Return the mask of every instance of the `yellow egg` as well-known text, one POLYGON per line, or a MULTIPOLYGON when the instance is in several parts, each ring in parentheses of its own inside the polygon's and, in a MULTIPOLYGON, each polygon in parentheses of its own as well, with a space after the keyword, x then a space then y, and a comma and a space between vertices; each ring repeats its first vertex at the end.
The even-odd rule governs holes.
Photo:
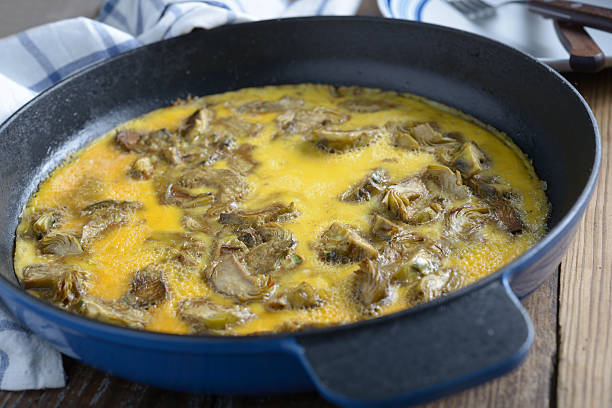
MULTIPOLYGON (((250 316, 228 325, 225 334, 246 334, 302 325, 342 323, 401 310, 414 304, 415 288, 394 281, 376 308, 364 308, 356 299, 354 281, 358 263, 334 264, 321 260, 317 247, 320 237, 332 223, 349 225, 381 252, 385 244, 372 235, 372 214, 384 214, 406 230, 426 236, 445 248, 439 268, 460 271, 464 285, 482 278, 516 258, 544 234, 549 208, 542 183, 535 174, 529 159, 504 135, 455 110, 415 96, 371 89, 349 90, 345 97, 324 85, 304 84, 246 89, 197 99, 155 111, 121 125, 74 155, 41 184, 24 209, 16 243, 15 268, 20 280, 27 265, 51 262, 75 265, 88 272, 87 295, 111 302, 126 302, 126 294, 131 290, 134 273, 152 264, 163 265, 166 289, 165 300, 142 311, 146 317, 145 329, 185 334, 192 330, 189 321, 178 317, 177 310, 187 298, 205 298, 229 308, 240 308, 250 316), (243 177, 249 189, 231 208, 256 210, 275 203, 294 204, 299 216, 281 223, 281 227, 291 232, 296 245, 293 251, 303 260, 297 268, 271 274, 263 297, 245 302, 223 294, 209 282, 209 263, 214 256, 214 238, 200 232, 191 237, 202 242, 206 249, 199 249, 198 266, 184 266, 174 258, 182 249, 161 249, 150 242, 152 234, 163 232, 187 234, 183 217, 196 211, 162 201, 168 185, 155 181, 177 170, 160 156, 153 157, 156 170, 152 179, 134 178, 130 167, 143 153, 123 151, 115 142, 116 130, 125 129, 146 133, 165 129, 176 136, 188 117, 204 106, 215 116, 209 126, 219 126, 234 133, 232 149, 245 144, 252 145, 252 158, 258 164, 243 177), (522 233, 512 235, 496 222, 493 206, 486 216, 486 225, 479 227, 477 239, 450 245, 445 240, 450 214, 462 207, 487 202, 482 198, 456 199, 446 202, 442 215, 429 222, 414 226, 392 216, 383 202, 384 193, 363 202, 341 201, 341 195, 376 169, 386 169, 387 185, 397 184, 421 175, 429 165, 441 165, 439 156, 420 150, 409 150, 395 146, 391 123, 413 124, 435 122, 440 134, 455 132, 462 135, 458 140, 475 142, 486 157, 486 174, 500 176, 509 187, 523 225, 522 233), (80 212, 85 206, 102 200, 137 201, 143 206, 125 222, 115 225, 97 236, 80 255, 68 255, 62 258, 41 251, 41 241, 29 232, 33 215, 59 207, 64 215, 58 229, 81 236, 84 225, 92 219, 80 212), (328 152, 312 141, 312 130, 289 134, 282 129, 278 117, 286 111, 257 112, 238 108, 252 101, 277 101, 286 96, 301 101, 290 109, 297 110, 331 109, 343 119, 318 126, 340 131, 374 128, 376 136, 367 144, 345 152, 328 152), (269 299, 306 282, 316 291, 319 301, 315 307, 274 309, 268 305, 269 299), (259 129, 256 137, 244 137, 229 121, 236 117, 259 129), (379 102, 360 108, 350 108, 346 101, 354 99, 379 102)), ((222 155, 198 166, 228 170, 235 165, 222 155)), ((196 192, 206 199, 207 194, 218 194, 222 186, 208 186, 196 192)), ((383 268, 389 280, 394 272, 383 268)))

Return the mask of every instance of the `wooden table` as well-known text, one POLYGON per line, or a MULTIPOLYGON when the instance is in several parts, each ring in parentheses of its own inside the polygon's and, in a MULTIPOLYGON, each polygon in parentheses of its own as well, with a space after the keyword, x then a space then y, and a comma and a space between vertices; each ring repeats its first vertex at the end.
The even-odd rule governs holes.
MULTIPOLYGON (((608 232, 607 226, 612 226, 612 193, 608 187, 612 173, 612 167, 608 159, 612 140, 612 69, 598 74, 568 74, 568 78, 584 96, 593 110, 598 121, 603 141, 603 160, 599 184, 573 243, 556 274, 523 302, 533 321, 536 332, 535 342, 524 364, 508 375, 456 395, 422 406, 427 408, 450 407, 612 407, 612 258, 612 252, 607 251, 608 238, 612 241, 612 231, 608 232)), ((111 376, 66 357, 64 361, 67 377, 67 385, 64 389, 20 392, 0 392, 0 408, 43 406, 68 408, 89 406, 110 407, 175 407, 179 406, 224 408, 255 407, 299 407, 332 406, 316 394, 264 397, 223 397, 171 392, 134 383, 111 376)), ((359 14, 376 14, 374 1, 365 1, 359 14)))

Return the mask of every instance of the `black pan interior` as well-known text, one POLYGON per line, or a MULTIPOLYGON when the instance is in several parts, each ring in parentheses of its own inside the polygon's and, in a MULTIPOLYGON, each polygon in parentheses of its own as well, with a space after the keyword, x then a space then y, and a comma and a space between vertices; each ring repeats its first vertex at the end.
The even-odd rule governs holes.
POLYGON ((133 51, 81 73, 50 90, 28 105, 0 128, 0 231, 0 273, 13 282, 12 256, 15 230, 20 210, 37 185, 65 156, 123 121, 171 103, 179 97, 204 95, 253 86, 308 82, 376 87, 418 94, 457 108, 507 133, 533 160, 537 173, 548 185, 548 195, 553 207, 550 224, 553 228, 568 212, 586 185, 595 160, 596 140, 589 113, 566 83, 544 66, 509 48, 482 38, 440 27, 417 23, 367 18, 310 18, 228 26, 208 31, 199 31, 133 51))

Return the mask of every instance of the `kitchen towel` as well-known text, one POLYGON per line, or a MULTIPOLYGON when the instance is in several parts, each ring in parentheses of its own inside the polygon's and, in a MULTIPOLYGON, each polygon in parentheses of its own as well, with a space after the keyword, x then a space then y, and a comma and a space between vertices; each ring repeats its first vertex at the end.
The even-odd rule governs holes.
MULTIPOLYGON (((0 123, 37 94, 74 72, 93 63, 143 45, 187 33, 196 28, 208 29, 221 25, 276 18, 316 15, 352 15, 358 10, 360 0, 142 0, 105 0, 95 20, 82 17, 65 20, 36 27, 0 40, 0 123)), ((60 354, 49 345, 16 322, 0 304, 0 390, 20 390, 64 387, 65 379, 60 354)))

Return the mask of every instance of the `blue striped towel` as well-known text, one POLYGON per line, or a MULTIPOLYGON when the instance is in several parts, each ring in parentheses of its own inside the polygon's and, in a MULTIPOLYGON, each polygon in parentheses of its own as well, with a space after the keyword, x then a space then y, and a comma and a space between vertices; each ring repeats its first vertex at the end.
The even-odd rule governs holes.
MULTIPOLYGON (((110 57, 139 46, 190 32, 194 28, 212 28, 220 25, 275 18, 314 15, 350 15, 356 12, 361 0, 136 0, 105 0, 96 20, 80 17, 43 25, 0 40, 0 94, 2 98, 0 105, 0 123, 21 106, 40 92, 74 72, 97 61, 110 57)), ((65 381, 60 353, 14 321, 0 304, 0 390, 19 390, 64 387, 65 381)))

